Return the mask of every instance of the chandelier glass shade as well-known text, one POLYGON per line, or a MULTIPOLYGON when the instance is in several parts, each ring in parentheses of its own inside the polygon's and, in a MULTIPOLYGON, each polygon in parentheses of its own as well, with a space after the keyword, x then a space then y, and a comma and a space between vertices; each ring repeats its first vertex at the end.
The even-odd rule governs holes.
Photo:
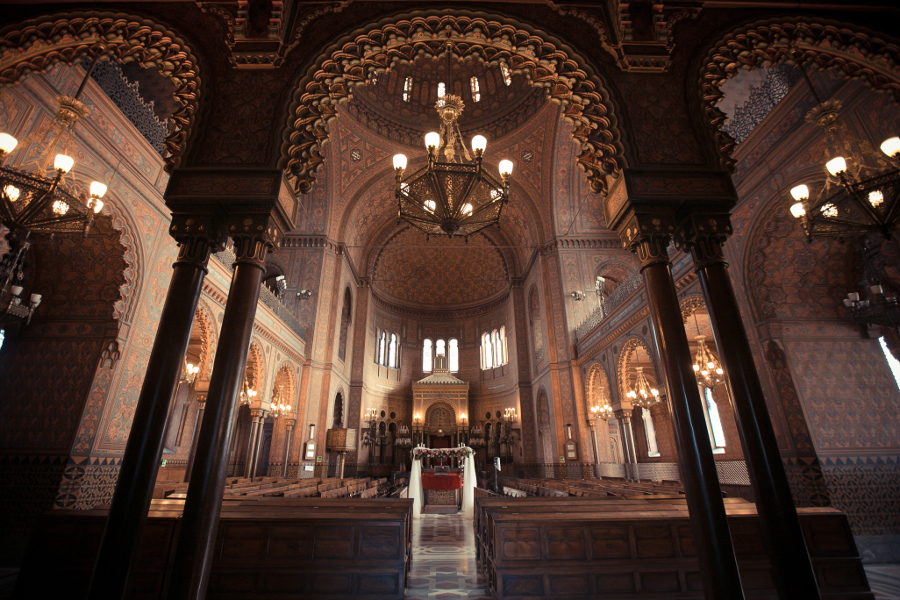
POLYGON ((257 392, 248 386, 245 381, 240 397, 240 403, 243 405, 250 405, 254 402, 257 392))
POLYGON ((644 407, 648 407, 659 401, 659 392, 657 388, 650 386, 644 374, 642 367, 635 367, 636 374, 632 389, 625 394, 631 401, 633 405, 644 407))
POLYGON ((705 342, 705 336, 700 335, 695 338, 698 344, 697 350, 694 360, 693 369, 700 385, 710 388, 714 388, 724 380, 724 372, 720 364, 713 354, 707 348, 705 342))
POLYGON ((181 378, 183 382, 193 383, 199 370, 200 370, 199 365, 195 365, 185 360, 181 378))
MULTIPOLYGON (((395 155, 393 161, 396 177, 395 196, 398 202, 398 224, 401 219, 428 235, 462 236, 466 238, 492 225, 498 225, 503 208, 509 199, 509 181, 513 166, 510 160, 502 160, 499 164, 500 182, 483 168, 483 156, 487 143, 486 138, 480 135, 473 136, 471 154, 463 141, 457 122, 465 106, 460 97, 452 94, 439 96, 436 107, 440 120, 440 131, 426 134, 427 163, 404 179, 404 172, 407 167, 407 157, 402 154, 395 155)), ((447 73, 449 79, 452 44, 448 42, 446 46, 448 61, 447 73)))

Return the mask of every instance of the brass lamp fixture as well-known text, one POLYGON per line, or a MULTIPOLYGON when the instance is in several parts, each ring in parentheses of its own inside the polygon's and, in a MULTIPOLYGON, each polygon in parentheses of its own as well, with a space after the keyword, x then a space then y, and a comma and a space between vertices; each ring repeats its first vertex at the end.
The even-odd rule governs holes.
POLYGON ((27 324, 41 300, 41 295, 31 294, 28 305, 22 303, 22 297, 25 260, 31 245, 29 238, 32 232, 49 233, 82 233, 86 237, 97 213, 101 212, 107 185, 94 180, 89 187, 89 194, 76 195, 63 181, 64 175, 72 172, 75 160, 66 153, 73 129, 80 119, 89 115, 89 109, 79 98, 96 63, 95 58, 74 96, 58 95, 56 99, 58 106, 55 116, 47 125, 27 136, 21 147, 43 146, 44 150, 37 158, 38 168, 30 173, 24 167, 7 164, 20 142, 9 133, 0 133, 0 223, 7 228, 8 251, 0 260, 0 306, 4 312, 0 316, 0 324, 22 320, 27 324), (61 144, 62 152, 56 153, 61 144), (51 158, 54 166, 50 170, 51 158))
POLYGON ((195 365, 189 362, 185 358, 185 361, 182 372, 181 381, 189 384, 194 382, 196 376, 200 369, 199 365, 195 365))
POLYGON ((249 387, 245 380, 241 393, 240 398, 240 404, 250 405, 253 403, 258 392, 249 387))
POLYGON ((698 348, 694 360, 693 369, 700 385, 710 388, 714 388, 724 380, 724 371, 716 358, 707 348, 705 342, 705 336, 699 335, 695 337, 698 344, 698 348))
POLYGON ((791 215, 800 220, 808 241, 815 237, 843 239, 876 232, 889 239, 895 231, 900 218, 900 137, 887 138, 880 146, 881 154, 874 151, 869 144, 842 127, 838 117, 843 103, 834 99, 821 101, 805 70, 800 69, 818 104, 806 114, 805 120, 825 129, 829 141, 827 151, 831 157, 825 164, 827 178, 824 186, 814 195, 806 184, 797 185, 789 192, 795 201, 790 208, 791 215))
MULTIPOLYGON (((446 93, 438 98, 436 109, 441 119, 440 131, 426 133, 425 140, 428 156, 427 164, 404 179, 403 175, 407 165, 407 157, 401 153, 393 156, 393 165, 396 172, 395 196, 398 202, 398 222, 404 220, 427 235, 461 236, 465 238, 492 225, 498 225, 503 207, 509 200, 509 182, 513 164, 508 160, 499 161, 499 170, 502 183, 482 169, 482 159, 487 143, 485 136, 477 135, 472 138, 472 155, 464 144, 457 121, 465 106, 460 96, 446 93), (443 161, 438 155, 443 152, 443 161)), ((449 81, 453 46, 449 40, 445 46, 447 57, 447 76, 449 81)))
POLYGON ((517 412, 515 408, 506 408, 504 411, 504 420, 510 425, 515 425, 518 421, 518 417, 517 412))
POLYGON ((613 416, 613 410, 606 400, 605 403, 592 406, 590 408, 591 415, 589 416, 589 420, 601 419, 606 421, 613 416))
POLYGON ((292 407, 288 400, 283 397, 282 388, 276 387, 271 406, 272 416, 276 419, 284 417, 288 417, 292 415, 292 407))
POLYGON ((632 389, 627 392, 626 396, 631 399, 632 404, 642 407, 648 407, 659 401, 659 392, 657 388, 650 386, 643 373, 643 367, 635 367, 636 374, 634 383, 632 389))

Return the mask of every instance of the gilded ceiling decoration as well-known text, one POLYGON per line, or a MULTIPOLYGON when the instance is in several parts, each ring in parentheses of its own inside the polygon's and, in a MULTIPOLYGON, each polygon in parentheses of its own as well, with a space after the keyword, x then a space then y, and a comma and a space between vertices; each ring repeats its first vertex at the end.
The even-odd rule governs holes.
POLYGON ((728 117, 717 106, 723 97, 722 85, 740 69, 774 65, 788 58, 793 47, 801 51, 803 64, 815 63, 821 69, 838 68, 849 76, 863 78, 873 89, 891 92, 896 103, 900 101, 900 46, 874 34, 833 21, 815 20, 805 17, 758 21, 716 43, 702 62, 699 79, 703 115, 716 130, 715 137, 724 165, 733 171, 737 161, 731 157, 736 145, 735 139, 720 129, 728 117))
POLYGON ((295 93, 284 152, 287 158, 285 166, 294 175, 297 192, 309 192, 315 175, 325 161, 321 146, 328 137, 327 124, 337 116, 336 106, 348 98, 352 87, 364 84, 395 67, 409 63, 421 56, 433 57, 439 54, 449 35, 458 58, 481 60, 496 69, 503 61, 514 75, 523 76, 535 87, 543 88, 551 100, 561 105, 563 118, 576 124, 573 136, 580 143, 581 151, 577 158, 578 164, 588 172, 595 192, 606 191, 606 173, 617 173, 623 165, 621 138, 609 94, 570 52, 524 29, 479 17, 446 15, 414 18, 386 24, 356 37, 317 62, 295 93))
POLYGON ((470 236, 468 244, 457 238, 441 238, 437 241, 426 242, 423 233, 408 227, 392 237, 380 251, 373 271, 372 286, 376 293, 388 300, 408 306, 446 307, 450 306, 459 307, 485 302, 506 292, 509 286, 509 278, 506 265, 500 253, 483 234, 470 236))
POLYGON ((170 171, 177 166, 197 110, 200 82, 197 62, 191 50, 177 35, 153 22, 133 15, 107 12, 68 12, 64 16, 56 15, 44 16, 5 28, 0 33, 0 85, 16 84, 28 72, 42 72, 57 61, 71 64, 81 57, 110 53, 120 62, 136 61, 143 67, 154 67, 176 84, 175 98, 180 106, 170 117, 171 131, 163 143, 167 154, 166 169, 170 171))

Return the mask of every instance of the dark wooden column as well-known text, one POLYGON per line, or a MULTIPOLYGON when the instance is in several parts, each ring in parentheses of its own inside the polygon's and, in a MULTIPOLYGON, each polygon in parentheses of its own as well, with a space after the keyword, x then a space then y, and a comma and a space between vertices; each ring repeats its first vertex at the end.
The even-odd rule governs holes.
POLYGON ((733 206, 736 196, 729 174, 721 172, 680 168, 676 170, 643 170, 625 169, 612 184, 603 206, 607 225, 617 232, 625 247, 638 255, 649 307, 655 344, 665 376, 666 399, 672 416, 680 470, 694 535, 705 596, 708 600, 740 600, 744 598, 739 572, 701 401, 668 253, 668 246, 676 230, 676 210, 685 205, 709 203, 733 206))
POLYGON ((727 214, 688 218, 679 229, 679 242, 691 252, 696 271, 699 275, 719 355, 722 361, 734 410, 767 550, 773 562, 780 599, 808 598, 814 600, 820 597, 815 575, 793 500, 762 389, 724 256, 723 245, 727 235, 732 231, 727 214))
POLYGON ((712 451, 708 438, 701 400, 692 365, 692 360, 667 252, 669 237, 665 235, 646 235, 639 238, 635 247, 641 262, 657 351, 665 368, 667 393, 674 422, 680 470, 694 533, 705 595, 710 600, 737 600, 744 597, 712 451))
POLYGON ((191 439, 191 447, 187 461, 185 473, 183 480, 185 482, 189 482, 193 468, 193 464, 196 452, 196 447, 200 426, 204 414, 206 397, 205 394, 203 396, 199 396, 199 405, 191 439))
POLYGON ((172 207, 174 212, 170 232, 179 244, 179 254, 173 266, 173 273, 141 389, 102 540, 92 576, 88 596, 92 600, 110 600, 123 598, 138 543, 149 508, 163 448, 170 405, 180 377, 211 249, 220 249, 225 242, 224 228, 219 227, 212 215, 180 214, 177 207, 172 207))
POLYGON ((228 233, 234 241, 234 270, 219 336, 218 347, 212 371, 204 416, 200 428, 192 474, 185 503, 181 528, 173 559, 168 600, 202 600, 206 594, 219 518, 240 386, 245 369, 267 255, 275 248, 290 222, 279 200, 283 174, 280 170, 196 169, 185 172, 176 186, 171 182, 166 196, 183 195, 196 201, 219 205, 228 213, 228 233))

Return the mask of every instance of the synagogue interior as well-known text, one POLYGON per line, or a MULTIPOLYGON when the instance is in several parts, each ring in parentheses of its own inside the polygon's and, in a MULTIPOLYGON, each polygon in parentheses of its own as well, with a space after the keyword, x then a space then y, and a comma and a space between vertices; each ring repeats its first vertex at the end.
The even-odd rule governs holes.
POLYGON ((267 0, 19 3, 4 3, 0 24, 0 598, 228 600, 466 598, 881 600, 900 597, 900 12, 892 0, 817 3, 685 0, 680 2, 267 0))

